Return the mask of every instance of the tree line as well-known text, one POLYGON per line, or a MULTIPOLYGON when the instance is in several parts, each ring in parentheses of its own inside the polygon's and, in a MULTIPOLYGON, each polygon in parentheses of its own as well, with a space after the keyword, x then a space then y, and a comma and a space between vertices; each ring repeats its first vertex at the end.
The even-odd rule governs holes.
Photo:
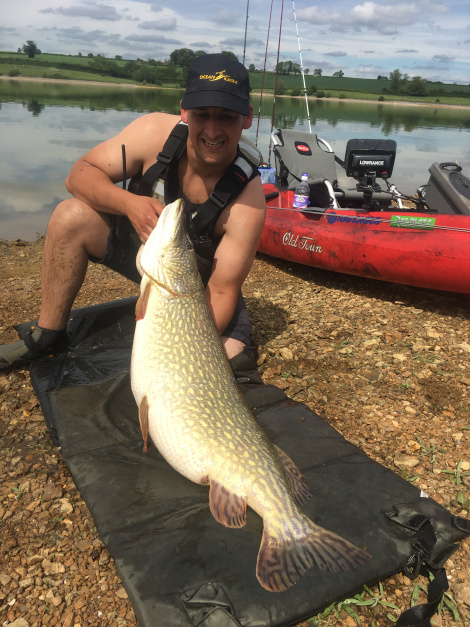
MULTIPOLYGON (((95 73, 149 84, 160 85, 168 83, 184 86, 187 74, 187 69, 191 62, 199 56, 207 54, 204 50, 194 50, 187 48, 180 48, 172 51, 167 61, 158 61, 154 59, 142 60, 130 60, 123 64, 121 55, 116 55, 114 60, 99 54, 88 53, 89 61, 85 70, 95 73)), ((420 76, 410 77, 397 69, 389 73, 389 77, 378 75, 377 80, 387 81, 387 85, 382 88, 383 94, 406 95, 420 97, 445 95, 444 90, 438 86, 443 83, 428 81, 420 76)), ((289 60, 279 62, 275 69, 280 76, 299 75, 303 72, 300 64, 289 60)), ((28 59, 34 59, 36 55, 41 55, 41 51, 33 40, 28 40, 17 52, 27 54, 28 59)), ((82 64, 64 63, 53 63, 59 67, 81 70, 85 69, 82 64)), ((279 80, 276 91, 280 94, 287 92, 284 84, 279 80)), ((315 68, 311 75, 318 78, 323 77, 322 68, 315 68)), ((311 84, 307 91, 311 96, 317 93, 317 87, 311 84)), ((226 56, 239 60, 232 51, 222 51, 226 56)), ((344 77, 343 70, 339 70, 331 75, 338 78, 344 77)), ((259 72, 253 63, 248 66, 249 72, 259 72)), ((467 96, 467 93, 456 90, 455 94, 467 96)), ((38 60, 34 62, 48 65, 47 61, 38 60)), ((309 68, 303 68, 304 74, 309 74, 309 68)), ((76 56, 83 57, 82 52, 76 56)))
MULTIPOLYGON (((142 83, 158 85, 169 83, 185 86, 188 65, 197 57, 208 53, 202 50, 194 51, 187 48, 181 48, 173 51, 170 55, 169 60, 164 62, 151 59, 144 61, 142 59, 130 60, 123 64, 121 55, 116 55, 113 60, 102 55, 90 53, 86 55, 89 60, 87 65, 79 64, 74 65, 73 61, 69 62, 54 62, 54 65, 61 69, 73 69, 81 71, 85 70, 102 75, 107 75, 117 78, 128 79, 142 83)), ((34 41, 29 40, 16 52, 26 54, 29 60, 43 54, 34 41)), ((38 65, 49 66, 48 60, 38 59, 33 62, 38 65)), ((238 59, 236 55, 230 51, 221 51, 227 56, 238 59)), ((84 55, 80 52, 77 56, 81 58, 84 55)))

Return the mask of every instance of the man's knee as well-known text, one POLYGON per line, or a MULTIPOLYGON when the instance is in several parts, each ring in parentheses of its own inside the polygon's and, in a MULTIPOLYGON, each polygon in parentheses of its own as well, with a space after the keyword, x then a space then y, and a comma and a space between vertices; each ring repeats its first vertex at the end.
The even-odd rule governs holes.
POLYGON ((59 203, 56 207, 52 214, 49 222, 48 229, 52 227, 62 229, 65 231, 72 231, 77 230, 81 232, 84 229, 94 228, 96 224, 102 224, 109 228, 109 217, 95 210, 91 207, 75 198, 69 198, 59 203))
POLYGON ((99 257, 103 255, 105 250, 110 228, 110 216, 97 211, 76 198, 70 198, 59 203, 51 215, 47 230, 47 238, 51 239, 73 241, 86 249, 87 253, 91 256, 99 257))

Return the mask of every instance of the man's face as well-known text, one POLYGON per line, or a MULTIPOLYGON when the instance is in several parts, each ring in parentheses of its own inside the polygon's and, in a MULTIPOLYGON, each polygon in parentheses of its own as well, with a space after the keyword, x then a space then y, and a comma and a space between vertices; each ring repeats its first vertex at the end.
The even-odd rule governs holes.
POLYGON ((248 129, 252 125, 253 111, 251 104, 249 116, 244 116, 233 111, 218 107, 205 107, 186 110, 181 109, 181 120, 188 124, 188 143, 194 150, 197 158, 202 159, 204 163, 222 164, 231 162, 235 155, 242 131, 248 129))

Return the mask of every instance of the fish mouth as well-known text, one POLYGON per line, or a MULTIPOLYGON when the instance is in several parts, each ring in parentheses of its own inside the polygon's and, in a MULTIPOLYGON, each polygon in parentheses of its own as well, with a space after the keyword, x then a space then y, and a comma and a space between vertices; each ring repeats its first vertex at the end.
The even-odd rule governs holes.
POLYGON ((184 202, 181 198, 165 207, 158 220, 154 235, 154 239, 153 246, 160 246, 177 245, 182 242, 185 235, 184 224, 184 202))
POLYGON ((187 239, 186 233, 184 211, 184 201, 181 199, 178 200, 166 206, 162 212, 158 220, 155 228, 150 235, 143 249, 140 259, 140 265, 144 273, 156 279, 161 275, 162 269, 165 265, 167 256, 172 254, 172 251, 185 248, 187 239))

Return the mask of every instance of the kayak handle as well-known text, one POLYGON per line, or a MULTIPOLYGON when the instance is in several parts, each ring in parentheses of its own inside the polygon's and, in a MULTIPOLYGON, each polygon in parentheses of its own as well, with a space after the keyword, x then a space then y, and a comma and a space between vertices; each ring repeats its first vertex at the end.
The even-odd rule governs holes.
POLYGON ((439 166, 442 169, 451 168, 455 169, 455 171, 459 172, 463 169, 462 168, 457 162, 442 162, 444 163, 440 163, 439 166))
POLYGON ((265 194, 265 200, 268 201, 278 197, 279 196, 279 192, 277 191, 275 192, 271 192, 267 194, 265 194))

